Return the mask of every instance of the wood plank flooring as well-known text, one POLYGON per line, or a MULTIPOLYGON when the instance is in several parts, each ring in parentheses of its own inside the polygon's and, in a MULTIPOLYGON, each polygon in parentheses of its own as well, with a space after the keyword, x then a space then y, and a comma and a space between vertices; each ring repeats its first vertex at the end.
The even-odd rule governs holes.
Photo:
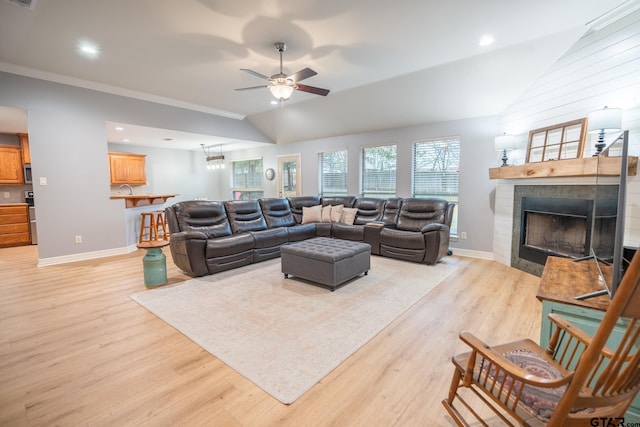
MULTIPOLYGON (((491 344, 527 337, 539 340, 541 304, 535 297, 539 278, 495 262, 456 256, 447 257, 444 262, 460 266, 456 272, 290 406, 280 403, 129 298, 131 294, 145 289, 142 268, 143 252, 42 268, 37 267, 37 247, 0 248, 0 426, 350 426, 453 426, 440 402, 447 394, 452 373, 451 355, 466 350, 456 337, 461 330, 470 330, 491 344)), ((165 247, 170 284, 189 279, 175 267, 165 247)), ((406 268, 407 263, 399 262, 399 268, 406 268)))

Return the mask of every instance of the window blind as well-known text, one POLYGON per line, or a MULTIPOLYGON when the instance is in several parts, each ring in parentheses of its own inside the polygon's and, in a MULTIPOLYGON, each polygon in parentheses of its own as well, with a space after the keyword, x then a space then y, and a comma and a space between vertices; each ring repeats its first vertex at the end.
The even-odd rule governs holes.
POLYGON ((319 193, 324 196, 335 195, 347 195, 347 150, 339 150, 337 151, 332 151, 319 153, 320 188, 319 193))
POLYGON ((365 147, 362 151, 362 161, 361 192, 364 197, 393 197, 396 193, 396 177, 397 145, 385 145, 387 146, 365 147))

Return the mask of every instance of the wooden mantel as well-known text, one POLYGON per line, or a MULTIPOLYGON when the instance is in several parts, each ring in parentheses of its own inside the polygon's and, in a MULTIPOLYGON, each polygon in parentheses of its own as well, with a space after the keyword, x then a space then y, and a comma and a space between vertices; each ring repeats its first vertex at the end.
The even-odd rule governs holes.
MULTIPOLYGON (((610 176, 618 176, 620 171, 621 161, 621 157, 601 157, 599 169, 598 166, 598 158, 594 157, 584 158, 559 160, 531 163, 518 166, 495 167, 489 169, 489 179, 513 179, 536 178, 563 177, 610 176)), ((628 156, 628 176, 634 176, 637 174, 638 156, 628 156)))

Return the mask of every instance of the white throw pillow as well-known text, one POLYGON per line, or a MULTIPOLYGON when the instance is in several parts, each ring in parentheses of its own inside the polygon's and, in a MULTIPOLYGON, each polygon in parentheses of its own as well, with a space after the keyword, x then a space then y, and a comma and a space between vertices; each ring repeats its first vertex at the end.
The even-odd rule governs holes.
POLYGON ((310 223, 315 222, 322 222, 322 205, 315 205, 317 206, 305 207, 302 208, 302 224, 310 223))
POLYGON ((323 206, 322 209, 321 218, 322 222, 331 222, 331 216, 332 206, 330 205, 325 205, 327 206, 323 206))
POLYGON ((331 219, 330 217, 331 222, 340 222, 341 217, 344 206, 345 205, 342 204, 338 205, 332 206, 331 211, 331 219))
POLYGON ((340 222, 344 224, 351 225, 354 223, 355 217, 359 209, 355 208, 343 208, 341 217, 340 222))

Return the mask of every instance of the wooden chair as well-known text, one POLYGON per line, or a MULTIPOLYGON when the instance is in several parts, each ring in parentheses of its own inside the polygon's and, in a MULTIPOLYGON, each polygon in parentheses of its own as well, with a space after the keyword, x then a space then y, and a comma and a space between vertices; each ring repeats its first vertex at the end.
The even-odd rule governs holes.
POLYGON ((543 349, 531 340, 527 339, 504 345, 490 346, 466 331, 460 334, 461 340, 471 347, 471 351, 452 358, 455 369, 448 397, 441 402, 459 426, 469 425, 460 412, 463 406, 465 414, 472 414, 484 425, 488 425, 478 412, 491 414, 492 426, 495 421, 494 413, 507 425, 593 426, 593 419, 614 418, 611 425, 618 425, 614 419, 623 416, 640 389, 640 251, 636 252, 595 334, 590 336, 571 323, 554 314, 549 316, 555 327, 547 349, 543 349), (625 318, 626 330, 619 345, 612 349, 607 347, 607 341, 620 317, 625 318), (475 395, 493 411, 480 411, 464 399, 475 395), (453 404, 456 398, 462 405, 457 408, 453 404), (473 394, 465 392, 461 395, 461 390, 471 390, 473 394))

